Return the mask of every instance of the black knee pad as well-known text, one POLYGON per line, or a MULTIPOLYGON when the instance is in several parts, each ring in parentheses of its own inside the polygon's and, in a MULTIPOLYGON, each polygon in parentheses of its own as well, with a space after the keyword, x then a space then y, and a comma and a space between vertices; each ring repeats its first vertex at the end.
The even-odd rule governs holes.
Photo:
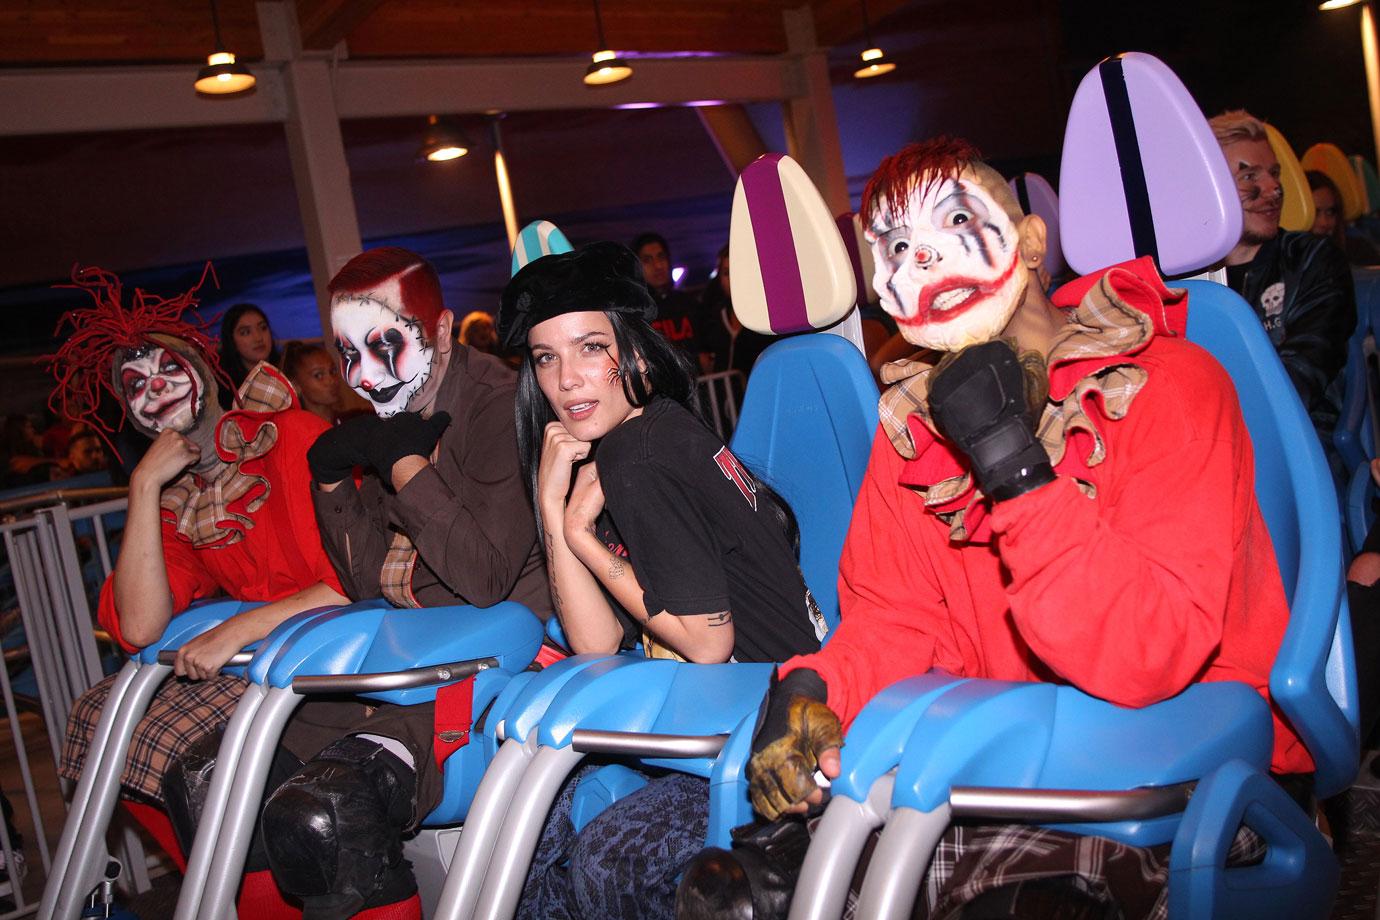
POLYGON ((220 745, 224 735, 224 725, 198 739, 170 765, 162 780, 162 788, 166 809, 172 824, 177 842, 185 856, 189 856, 207 795, 209 791, 220 745))
POLYGON ((375 742, 351 736, 333 742, 274 792, 264 807, 262 822, 269 865, 280 889, 303 900, 307 916, 347 916, 366 907, 390 903, 410 896, 417 889, 409 867, 402 855, 402 832, 411 824, 416 785, 415 771, 375 742))
POLYGON ((787 916, 796 881, 809 843, 809 832, 804 821, 798 817, 788 816, 775 822, 754 823, 733 830, 733 849, 708 848, 700 852, 687 867, 677 891, 676 914, 678 920, 773 920, 787 916))
MULTIPOLYGON (((214 775, 219 749, 227 726, 222 725, 198 739, 171 764, 162 781, 165 807, 173 826, 175 836, 184 856, 189 858, 196 833, 214 775)), ((302 762, 281 745, 275 752, 265 788, 275 788, 302 767, 302 762)), ((246 858, 245 872, 261 871, 268 868, 260 826, 256 826, 246 858)))

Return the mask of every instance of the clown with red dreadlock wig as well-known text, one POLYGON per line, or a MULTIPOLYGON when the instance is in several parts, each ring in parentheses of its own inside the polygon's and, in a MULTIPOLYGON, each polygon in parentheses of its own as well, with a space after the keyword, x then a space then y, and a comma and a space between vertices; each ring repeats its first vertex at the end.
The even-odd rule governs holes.
MULTIPOLYGON (((158 639, 172 618, 198 599, 224 596, 262 603, 188 642, 177 651, 176 679, 165 682, 135 733, 122 782, 126 792, 145 807, 137 815, 155 825, 161 843, 170 840, 165 819, 146 804, 164 805, 163 779, 174 759, 229 717, 243 689, 242 679, 219 674, 228 658, 300 610, 347 602, 321 544, 311 503, 306 450, 328 426, 324 420, 299 408, 288 381, 265 362, 254 367, 234 398, 238 408, 224 412, 216 395, 228 381, 217 363, 214 342, 181 315, 196 304, 199 286, 168 300, 137 289, 126 304, 118 277, 97 268, 74 269, 72 287, 87 293, 92 305, 65 313, 57 330, 71 329, 64 344, 49 360, 59 384, 52 399, 64 416, 88 421, 105 437, 111 433, 96 412, 103 393, 118 402, 123 418, 154 441, 131 474, 127 523, 116 566, 100 592, 99 623, 129 653, 158 639)), ((113 677, 89 689, 74 705, 62 758, 61 775, 77 781, 113 677)))
MULTIPOLYGON (((783 662, 764 701, 746 770, 754 808, 770 822, 822 800, 813 775, 839 776, 843 733, 865 704, 888 685, 938 668, 960 677, 1067 684, 1120 706, 1139 707, 1166 700, 1198 681, 1241 681, 1269 700, 1268 677, 1289 617, 1272 545, 1254 495, 1252 450, 1231 380, 1206 352, 1185 340, 1186 293, 1167 288, 1148 257, 1078 279, 1047 296, 1038 280, 1046 250, 1046 226, 1038 216, 1024 214, 1003 179, 964 141, 942 138, 908 147, 883 161, 863 193, 861 215, 875 261, 874 288, 917 356, 884 366, 880 422, 839 565, 840 624, 822 650, 783 662)), ((922 886, 930 918, 1044 916, 1037 904, 1059 904, 1065 917, 1163 917, 1166 912, 1167 848, 1147 850, 1038 827, 954 825, 945 834, 922 886)), ((789 869, 774 864, 772 837, 754 851, 702 857, 686 874, 684 916, 709 916, 726 897, 759 919, 789 898, 789 869), (734 858, 748 875, 728 871, 734 858)), ((1278 774, 1307 774, 1313 763, 1298 737, 1277 710, 1272 770, 1278 774)))

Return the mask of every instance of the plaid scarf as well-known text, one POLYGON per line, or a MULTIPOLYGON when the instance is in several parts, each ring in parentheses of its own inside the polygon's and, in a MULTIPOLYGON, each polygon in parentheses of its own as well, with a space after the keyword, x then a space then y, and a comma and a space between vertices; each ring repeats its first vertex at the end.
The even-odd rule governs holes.
MULTIPOLYGON (((418 553, 411 539, 399 529, 393 533, 391 542, 380 571, 380 588, 382 596, 396 608, 418 608, 422 606, 413 593, 411 585, 413 573, 418 559, 418 553)), ((439 440, 428 458, 432 464, 436 463, 440 448, 439 440)))
MULTIPOLYGON (((1090 436, 1094 445, 1083 462, 1087 469, 1102 463, 1106 455, 1106 445, 1085 406, 1094 393, 1100 397, 1102 414, 1111 420, 1122 419, 1149 376, 1145 370, 1132 362, 1131 356, 1143 349, 1158 331, 1172 334, 1169 328, 1159 329, 1155 319, 1138 305, 1148 295, 1181 299, 1182 292, 1165 289, 1157 277, 1142 277, 1143 268, 1132 263, 1126 267, 1116 267, 1097 277, 1078 303, 1067 310, 1068 325, 1058 333, 1046 358, 1051 378, 1051 393, 1037 427, 1037 436, 1055 468, 1064 458, 1068 438, 1078 430, 1090 436), (1079 362, 1092 362, 1087 368, 1069 368, 1079 362)), ((897 453, 912 461, 934 443, 944 443, 935 428, 928 409, 929 380, 935 361, 915 356, 886 364, 881 371, 882 382, 889 385, 879 404, 880 421, 897 453)), ((930 484, 911 486, 923 495, 926 508, 939 508, 969 496, 963 507, 935 513, 950 526, 950 540, 963 543, 973 536, 965 522, 971 508, 986 499, 975 485, 963 457, 959 473, 930 484)), ((1094 483, 1074 477, 1081 491, 1091 499, 1096 494, 1094 483)))
POLYGON ((254 525, 251 515, 264 505, 271 491, 269 479, 245 468, 266 455, 277 442, 277 426, 269 419, 272 414, 295 407, 296 403, 290 384, 270 365, 260 362, 251 371, 239 391, 240 408, 226 413, 217 425, 215 436, 217 451, 223 463, 209 481, 193 471, 186 473, 162 491, 160 503, 164 519, 174 522, 177 534, 198 549, 226 547, 239 542, 254 525), (242 509, 230 507, 243 501, 242 509))

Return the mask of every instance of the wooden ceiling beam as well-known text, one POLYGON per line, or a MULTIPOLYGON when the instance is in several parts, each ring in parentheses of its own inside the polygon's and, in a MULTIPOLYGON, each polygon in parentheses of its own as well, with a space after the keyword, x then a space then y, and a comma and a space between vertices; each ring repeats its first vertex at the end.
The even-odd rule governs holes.
MULTIPOLYGON (((594 90, 582 84, 584 60, 533 60, 394 62, 342 61, 335 69, 337 109, 341 119, 512 111, 542 111, 605 108, 630 104, 683 105, 701 101, 758 102, 779 100, 802 94, 792 63, 782 58, 716 58, 636 61, 634 79, 594 90)), ((266 64, 255 68, 258 84, 251 94, 214 100, 198 98, 192 87, 194 71, 187 67, 163 66, 0 70, 0 135, 75 134, 112 130, 173 128, 285 121, 287 108, 281 69, 266 64)))
POLYGON ((296 4, 303 48, 327 51, 343 40, 380 7, 382 0, 297 0, 296 4))

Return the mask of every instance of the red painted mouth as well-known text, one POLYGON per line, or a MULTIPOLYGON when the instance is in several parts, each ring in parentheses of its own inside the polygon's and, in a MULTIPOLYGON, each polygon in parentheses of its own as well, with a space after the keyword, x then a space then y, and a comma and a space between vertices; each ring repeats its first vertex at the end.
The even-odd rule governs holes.
POLYGON ((1019 250, 1013 254, 1011 262, 1001 275, 994 279, 986 281, 965 277, 953 277, 922 288, 917 295, 917 310, 913 316, 897 318, 898 324, 908 326, 922 326, 937 322, 947 322, 962 315, 1000 290, 1011 278, 1019 260, 1019 250), (958 303, 948 305, 946 309, 934 310, 934 301, 946 293, 971 289, 958 303))

